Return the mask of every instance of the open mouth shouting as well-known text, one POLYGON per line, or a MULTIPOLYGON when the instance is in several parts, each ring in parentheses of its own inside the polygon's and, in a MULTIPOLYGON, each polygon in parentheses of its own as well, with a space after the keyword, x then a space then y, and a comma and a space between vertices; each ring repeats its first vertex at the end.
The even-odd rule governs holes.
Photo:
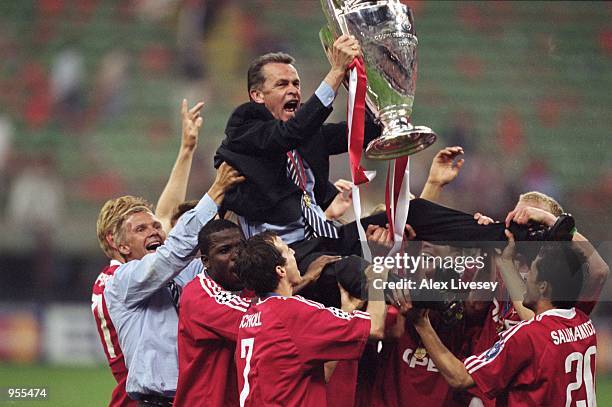
POLYGON ((298 108, 299 104, 299 100, 297 99, 292 99, 284 104, 283 107, 283 111, 286 113, 290 114, 294 114, 295 112, 298 108))
POLYGON ((160 238, 155 237, 157 238, 153 238, 146 243, 145 248, 147 251, 151 252, 155 252, 163 243, 160 238))

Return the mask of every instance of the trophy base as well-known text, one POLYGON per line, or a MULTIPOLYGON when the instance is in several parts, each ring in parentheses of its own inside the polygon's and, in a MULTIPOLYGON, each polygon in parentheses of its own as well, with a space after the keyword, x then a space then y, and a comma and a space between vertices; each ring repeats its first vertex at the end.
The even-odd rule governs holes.
POLYGON ((407 126, 402 128, 384 129, 382 135, 369 143, 366 149, 366 157, 375 160, 389 160, 405 156, 414 154, 425 149, 435 142, 437 135, 429 128, 425 126, 407 126))

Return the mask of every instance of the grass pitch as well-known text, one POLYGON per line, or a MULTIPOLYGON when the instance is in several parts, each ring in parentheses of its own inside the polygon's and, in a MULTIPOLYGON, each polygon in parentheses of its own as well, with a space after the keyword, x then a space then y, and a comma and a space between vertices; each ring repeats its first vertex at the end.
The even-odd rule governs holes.
MULTIPOLYGON (((39 365, 16 365, 0 364, 0 387, 5 393, 7 387, 47 387, 48 397, 44 400, 30 401, 23 400, 17 401, 8 401, 6 394, 0 396, 0 406, 33 407, 46 407, 107 406, 109 398, 115 383, 108 366, 90 367, 66 367, 39 365)), ((612 376, 604 376, 600 375, 597 379, 597 400, 599 406, 612 406, 612 376)))

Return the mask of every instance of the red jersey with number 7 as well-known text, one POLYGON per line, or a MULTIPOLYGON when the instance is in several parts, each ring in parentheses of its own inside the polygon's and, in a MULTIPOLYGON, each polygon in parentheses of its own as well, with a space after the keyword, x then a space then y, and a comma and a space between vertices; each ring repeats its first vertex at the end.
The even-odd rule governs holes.
POLYGON ((291 297, 271 296, 251 306, 240 322, 236 350, 236 359, 241 406, 312 406, 321 407, 326 405, 326 390, 323 363, 327 361, 340 360, 355 360, 359 358, 368 339, 370 328, 370 318, 368 313, 356 311, 350 314, 335 308, 326 308, 322 304, 296 296, 291 297))
POLYGON ((463 362, 479 389, 489 397, 496 398, 496 406, 595 406, 595 393, 596 334, 591 320, 581 310, 571 309, 552 309, 542 313, 509 329, 501 334, 501 339, 488 350, 477 356, 469 357, 463 362))
POLYGON ((117 381, 117 385, 113 391, 109 405, 111 407, 137 407, 137 402, 128 397, 125 388, 128 371, 125 363, 123 354, 119 344, 116 330, 110 318, 103 294, 107 280, 115 273, 115 271, 122 264, 116 260, 112 260, 109 266, 105 267, 98 276, 92 288, 92 311, 103 348, 113 375, 117 381))

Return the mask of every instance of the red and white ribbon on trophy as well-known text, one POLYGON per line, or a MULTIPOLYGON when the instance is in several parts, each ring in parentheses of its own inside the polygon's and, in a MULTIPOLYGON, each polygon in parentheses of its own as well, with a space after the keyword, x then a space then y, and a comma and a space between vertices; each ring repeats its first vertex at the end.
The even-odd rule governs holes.
POLYGON ((409 180, 409 156, 405 156, 396 159, 389 163, 386 184, 385 200, 387 216, 390 228, 393 232, 393 245, 387 256, 392 256, 400 250, 403 241, 406 222, 408 215, 410 199, 409 180))
MULTIPOLYGON (((356 58, 349 67, 348 106, 348 142, 349 160, 353 185, 352 190, 353 209, 364 258, 369 261, 373 261, 361 221, 361 206, 359 185, 367 183, 375 177, 376 171, 366 171, 360 163, 363 150, 365 119, 365 104, 367 79, 362 58, 356 58)), ((387 216, 391 230, 393 230, 393 246, 388 255, 393 255, 400 249, 404 234, 404 226, 408 215, 409 199, 409 157, 403 157, 393 161, 393 167, 389 164, 387 177, 386 198, 387 216)))
POLYGON ((361 244, 363 256, 366 260, 371 262, 372 258, 363 227, 360 221, 361 217, 361 211, 360 192, 359 185, 367 183, 375 177, 376 171, 367 171, 362 167, 360 163, 363 150, 365 119, 365 108, 366 86, 367 79, 362 58, 358 56, 349 67, 348 106, 347 111, 348 143, 349 161, 353 185, 352 188, 352 195, 353 209, 360 242, 361 244))

